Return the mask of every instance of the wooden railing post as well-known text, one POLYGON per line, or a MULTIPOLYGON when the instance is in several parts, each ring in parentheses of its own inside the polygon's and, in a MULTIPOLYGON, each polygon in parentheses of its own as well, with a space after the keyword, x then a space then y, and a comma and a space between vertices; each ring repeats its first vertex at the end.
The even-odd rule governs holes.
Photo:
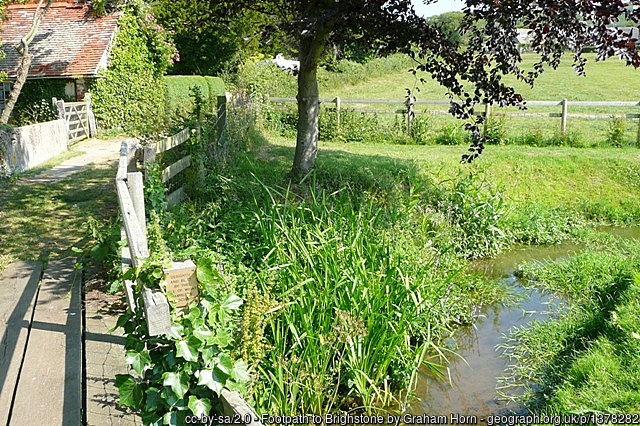
POLYGON ((337 95, 334 100, 336 108, 336 129, 338 134, 340 134, 341 122, 341 98, 337 95))
POLYGON ((561 133, 564 137, 566 135, 567 123, 568 102, 568 101, 565 97, 562 101, 562 107, 561 128, 561 133))
POLYGON ((216 130, 217 137, 217 141, 220 141, 226 128, 227 124, 227 105, 229 98, 229 93, 225 93, 225 96, 217 96, 217 120, 216 124, 217 132, 216 130))
MULTIPOLYGON (((636 139, 636 147, 640 148, 640 117, 639 115, 638 122, 638 127, 636 139)), ((640 105, 640 102, 637 104, 640 105)))
POLYGON ((52 101, 53 105, 55 106, 57 111, 58 117, 60 119, 65 119, 65 109, 64 102, 63 100, 59 100, 53 96, 52 101))
POLYGON ((92 98, 90 93, 86 93, 85 96, 84 101, 86 105, 87 122, 88 136, 91 137, 97 137, 97 125, 95 116, 92 109, 92 98))

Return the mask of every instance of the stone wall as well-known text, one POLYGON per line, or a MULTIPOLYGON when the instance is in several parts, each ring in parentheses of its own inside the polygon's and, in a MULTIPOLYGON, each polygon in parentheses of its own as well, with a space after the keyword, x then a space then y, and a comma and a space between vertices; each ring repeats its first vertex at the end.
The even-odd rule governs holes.
POLYGON ((9 174, 28 170, 67 150, 68 142, 67 127, 64 118, 53 121, 15 128, 0 128, 0 174, 9 174))

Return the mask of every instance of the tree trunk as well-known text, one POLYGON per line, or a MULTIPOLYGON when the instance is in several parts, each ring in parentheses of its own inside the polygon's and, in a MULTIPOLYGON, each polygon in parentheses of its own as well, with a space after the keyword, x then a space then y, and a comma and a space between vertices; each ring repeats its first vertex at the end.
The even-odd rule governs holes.
POLYGON ((1 115, 0 116, 0 124, 7 124, 10 118, 20 93, 28 75, 32 59, 32 55, 28 51, 28 47, 21 53, 22 57, 20 65, 18 69, 18 75, 16 76, 16 80, 13 85, 11 91, 1 115))
POLYGON ((7 124, 10 118, 23 86, 27 78, 32 60, 32 56, 29 51, 29 46, 37 33, 40 24, 46 13, 54 0, 48 0, 43 9, 46 0, 40 0, 35 10, 33 19, 29 31, 22 39, 20 43, 16 48, 21 57, 21 61, 17 71, 16 80, 13 85, 11 92, 0 117, 0 124, 7 124))
POLYGON ((298 76, 298 93, 297 97, 298 107, 297 140, 292 172, 294 176, 302 176, 310 172, 314 168, 318 145, 319 92, 318 88, 317 75, 318 60, 324 49, 328 33, 324 31, 318 31, 315 36, 302 38, 299 53, 300 68, 298 76))

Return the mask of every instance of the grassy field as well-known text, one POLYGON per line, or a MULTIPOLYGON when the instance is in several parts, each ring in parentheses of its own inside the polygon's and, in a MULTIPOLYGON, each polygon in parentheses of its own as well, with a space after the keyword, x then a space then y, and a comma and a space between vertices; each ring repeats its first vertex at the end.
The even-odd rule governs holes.
MULTIPOLYGON (((512 77, 506 77, 505 81, 513 84, 518 92, 522 93, 526 100, 544 100, 560 102, 564 97, 570 101, 638 101, 633 97, 640 89, 639 72, 616 58, 596 63, 594 54, 587 54, 587 77, 575 75, 569 56, 557 70, 547 70, 538 80, 533 88, 517 81, 512 77)), ((427 78, 426 84, 421 84, 408 70, 412 65, 410 59, 396 56, 386 60, 378 60, 378 66, 353 64, 342 74, 329 73, 323 70, 319 73, 320 91, 321 97, 330 98, 339 96, 343 99, 379 99, 404 100, 407 88, 418 87, 420 91, 416 93, 418 100, 447 100, 446 91, 434 81, 427 78), (380 66, 386 61, 394 66, 380 66)), ((635 145, 638 129, 637 119, 622 119, 615 121, 609 118, 593 119, 569 118, 567 125, 567 140, 554 143, 575 146, 599 146, 609 138, 612 131, 617 127, 623 129, 619 141, 624 145, 635 145)), ((538 139, 560 138, 561 123, 559 118, 543 117, 504 117, 505 112, 516 112, 514 108, 508 109, 493 108, 492 112, 500 126, 504 139, 510 143, 543 144, 538 139)), ((453 127, 463 125, 447 115, 420 114, 432 110, 445 111, 448 107, 441 105, 418 105, 416 109, 420 117, 428 117, 425 130, 432 139, 453 127)), ((266 84, 263 90, 274 96, 295 96, 295 77, 286 74, 271 78, 278 84, 266 84)), ((640 112, 640 108, 602 107, 578 107, 569 105, 569 113, 615 115, 640 112)), ((547 107, 530 106, 527 111, 539 113, 561 113, 561 106, 547 107)), ((398 119, 389 114, 378 114, 376 120, 388 126, 398 119)), ((532 66, 535 56, 529 53, 524 55, 523 63, 527 66, 532 66)), ((379 105, 377 109, 397 109, 398 105, 379 105)), ((365 105, 344 104, 343 108, 361 108, 365 105)))
MULTIPOLYGON (((552 147, 544 148, 513 146, 490 146, 481 157, 471 168, 483 171, 490 181, 504 189, 505 195, 515 205, 542 205, 549 209, 562 206, 571 210, 596 213, 598 209, 602 209, 602 220, 630 222, 640 220, 634 209, 639 208, 638 190, 640 186, 640 152, 635 148, 613 149, 578 149, 563 147, 552 147)), ((382 161, 412 163, 421 172, 431 176, 437 181, 451 180, 459 173, 469 170, 469 166, 459 164, 459 158, 465 151, 465 147, 453 146, 424 146, 351 144, 323 142, 318 155, 318 163, 320 168, 353 170, 360 174, 370 174, 373 180, 378 172, 371 166, 382 161)), ((294 140, 273 136, 272 141, 276 147, 282 147, 282 158, 291 158, 283 153, 294 148, 294 140)), ((381 174, 379 179, 384 179, 386 174, 381 174)))

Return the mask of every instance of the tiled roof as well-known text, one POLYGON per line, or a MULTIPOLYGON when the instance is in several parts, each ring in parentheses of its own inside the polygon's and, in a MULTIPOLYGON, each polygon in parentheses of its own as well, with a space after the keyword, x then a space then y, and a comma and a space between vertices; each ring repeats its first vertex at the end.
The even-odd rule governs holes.
MULTIPOLYGON (((117 23, 120 13, 99 17, 93 17, 87 6, 73 2, 54 2, 41 22, 38 32, 30 46, 30 52, 34 55, 28 77, 93 76, 101 69, 106 67, 110 48, 117 28, 117 23)), ((35 10, 35 4, 16 4, 7 6, 6 14, 7 20, 0 23, 0 48, 6 52, 6 58, 0 61, 0 71, 4 71, 11 77, 15 77, 20 57, 15 48, 29 29, 35 10)))

